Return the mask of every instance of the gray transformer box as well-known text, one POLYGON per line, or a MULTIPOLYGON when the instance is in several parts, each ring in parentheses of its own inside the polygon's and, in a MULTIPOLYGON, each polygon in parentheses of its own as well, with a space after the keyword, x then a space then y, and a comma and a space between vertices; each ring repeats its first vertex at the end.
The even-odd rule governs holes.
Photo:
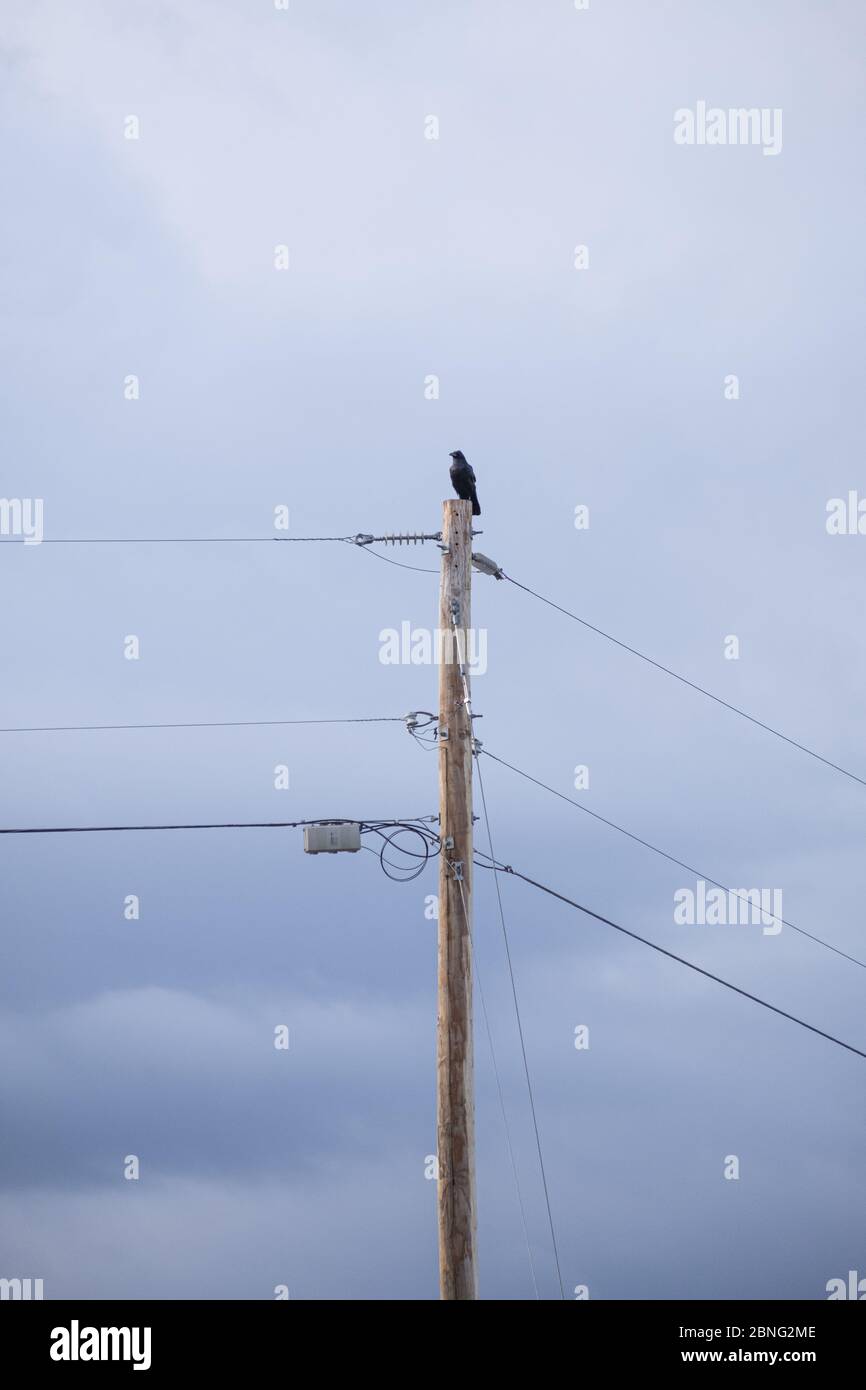
POLYGON ((306 853, 314 854, 321 853, 356 852, 361 848, 360 824, 356 822, 341 822, 341 823, 304 826, 304 849, 306 853))

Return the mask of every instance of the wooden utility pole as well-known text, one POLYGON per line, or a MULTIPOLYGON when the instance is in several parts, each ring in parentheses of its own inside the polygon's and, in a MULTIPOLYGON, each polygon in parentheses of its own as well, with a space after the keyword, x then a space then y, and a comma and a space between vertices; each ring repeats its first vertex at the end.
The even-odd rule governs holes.
POLYGON ((444 501, 442 570, 440 596, 439 756, 441 853, 440 860, 438 938, 437 1122, 440 1297, 446 1300, 473 1300, 478 1297, 475 1258, 476 1232, 471 922, 472 898, 472 724, 468 702, 468 675, 472 526, 471 502, 457 499, 444 501))

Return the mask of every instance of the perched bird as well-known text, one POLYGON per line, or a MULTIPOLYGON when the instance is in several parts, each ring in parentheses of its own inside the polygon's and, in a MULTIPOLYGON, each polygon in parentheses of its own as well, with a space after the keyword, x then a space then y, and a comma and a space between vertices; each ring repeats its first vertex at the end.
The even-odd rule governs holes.
POLYGON ((458 497, 472 502, 472 512, 473 516, 481 515, 481 511, 476 492, 476 479, 474 471, 461 451, 457 450, 450 453, 452 461, 450 468, 450 475, 453 487, 458 497))

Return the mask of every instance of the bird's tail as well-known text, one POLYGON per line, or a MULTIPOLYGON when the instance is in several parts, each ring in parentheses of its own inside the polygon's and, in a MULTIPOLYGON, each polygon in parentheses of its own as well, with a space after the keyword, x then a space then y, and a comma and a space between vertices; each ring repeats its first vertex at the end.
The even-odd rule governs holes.
POLYGON ((478 516, 482 513, 475 489, 473 488, 471 495, 472 507, 472 516, 478 516))

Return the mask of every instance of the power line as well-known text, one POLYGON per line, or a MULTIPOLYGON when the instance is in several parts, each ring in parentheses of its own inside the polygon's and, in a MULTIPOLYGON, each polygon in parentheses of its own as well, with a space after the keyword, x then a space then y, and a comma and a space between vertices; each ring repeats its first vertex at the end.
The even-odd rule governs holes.
POLYGON ((339 725, 381 723, 388 722, 404 723, 407 716, 269 720, 205 721, 160 723, 116 724, 67 726, 17 726, 0 728, 0 734, 14 733, 132 730, 255 727, 306 725, 339 725))
POLYGON ((401 821, 393 820, 370 821, 347 817, 340 818, 330 817, 289 822, 244 822, 155 824, 0 828, 0 834, 7 835, 78 833, 108 833, 132 831, 156 831, 276 828, 296 828, 315 825, 332 824, 350 820, 361 826, 362 833, 371 832, 377 833, 385 826, 417 829, 415 822, 422 824, 434 818, 429 817, 407 818, 401 821))
MULTIPOLYGON (((561 1297, 565 1298, 548 1188, 523 1030, 503 908, 499 888, 498 875, 495 875, 496 888, 515 1013, 537 1149, 561 1297)), ((451 619, 456 651, 459 661, 458 668, 464 696, 463 700, 471 731, 474 719, 466 667, 463 657, 466 652, 461 652, 459 616, 456 603, 452 603, 451 619)), ((472 748, 478 773, 491 858, 493 854, 492 836, 483 785, 483 780, 477 755, 478 743, 472 738, 472 748)), ((471 930, 464 897, 464 913, 467 923, 467 930, 471 930)), ((463 898, 462 881, 459 889, 463 898)))
POLYGON ((474 750, 490 854, 490 858, 494 861, 494 879, 503 938, 521 1049, 544 1194, 561 1298, 565 1299, 564 1289, 546 1174, 538 1125, 533 1090, 531 1082, 523 1029, 499 881, 499 874, 496 868, 491 828, 477 746, 474 750))
POLYGON ((370 550, 367 546, 359 547, 363 552, 392 565, 417 572, 438 574, 439 571, 424 567, 420 567, 399 562, 376 551, 370 550))
POLYGON ((675 671, 643 653, 509 576, 503 572, 503 577, 514 585, 593 632, 699 693, 834 770, 866 787, 866 779, 825 757, 819 753, 686 678, 675 671))
MULTIPOLYGON (((31 539, 29 545, 59 544, 78 545, 101 544, 189 544, 256 543, 323 543, 334 542, 357 543, 357 538, 353 536, 305 536, 301 537, 287 536, 192 536, 162 537, 44 537, 37 542, 31 539)), ((29 544, 25 537, 0 537, 1 544, 29 544)))
POLYGON ((574 900, 535 880, 508 865, 480 864, 482 868, 495 869, 521 879, 528 884, 559 900, 580 912, 622 933, 715 982, 841 1047, 865 1059, 866 1053, 745 990, 606 917, 582 905, 574 900))
MULTIPOLYGON (((0 544, 19 545, 63 544, 74 545, 107 544, 174 544, 311 543, 345 543, 364 550, 374 543, 383 543, 396 546, 441 541, 441 533, 386 533, 381 535, 359 532, 352 535, 336 536, 292 536, 280 535, 258 536, 94 537, 43 537, 39 539, 17 536, 0 537, 0 544)), ((385 557, 373 552, 380 559, 385 557)), ((473 531, 473 535, 483 533, 473 531)))
MULTIPOLYGON (((500 900, 500 908, 502 927, 505 939, 506 953, 519 1034, 525 1075, 528 1091, 543 1184, 561 1294, 564 1297, 559 1261, 539 1134, 535 1111, 534 1100, 513 971, 504 919, 500 900)), ((465 652, 461 650, 461 637, 459 603, 456 598, 452 598, 450 607, 452 628, 455 645, 455 650, 459 663, 458 668, 463 694, 463 704, 465 708, 470 737, 475 717, 472 710, 468 680, 464 660, 465 652)), ((466 927, 471 949, 474 957, 474 945, 471 922, 466 900, 462 878, 455 865, 449 862, 449 866, 458 884, 466 927)), ((528 1249, 529 1245, 521 1197, 520 1203, 528 1249)), ((488 818, 487 825, 491 854, 493 850, 490 827, 488 818)), ((512 1165, 516 1182, 517 1178, 516 1166, 512 1152, 512 1165)), ((470 844, 472 831, 470 814, 469 830, 470 844)), ((475 748, 474 738, 470 740, 473 753, 475 748)), ((505 1118, 504 1101, 503 1103, 503 1117, 505 1118)), ((535 1283, 534 1266, 533 1268, 533 1280, 535 1283)), ((518 1184, 518 1196, 520 1196, 520 1189, 518 1184)), ((538 1292, 536 1283, 536 1297, 538 1292)), ((467 808, 471 811, 471 805, 467 808)))
MULTIPOLYGON (((438 818, 430 817, 419 823, 396 823, 392 835, 386 836, 380 825, 372 824, 363 827, 381 836, 383 844, 379 853, 367 846, 361 846, 377 857, 386 876, 398 881, 408 881, 419 876, 426 867, 433 849, 433 858, 442 852, 441 837, 429 827, 429 821, 438 818), (424 852, 420 854, 393 843, 397 832, 411 830, 423 840, 424 852), (399 866, 385 859, 385 851, 392 846, 401 853, 420 861, 418 867, 408 874, 399 866), (388 867, 397 872, 388 874, 388 867)), ((462 881, 458 880, 464 915, 469 933, 474 965, 485 1026, 513 1177, 515 1185, 523 1232, 536 1299, 540 1298, 526 1220, 525 1211, 492 1033, 473 942, 462 881)))
POLYGON ((306 822, 253 822, 128 825, 33 827, 19 828, 0 828, 0 834, 9 835, 75 833, 102 833, 132 831, 161 831, 251 828, 294 828, 319 822, 308 821, 306 822))
MULTIPOLYGON (((479 751, 508 769, 605 825, 610 827, 651 851, 746 903, 751 902, 748 897, 722 883, 616 823, 567 796, 535 777, 482 747, 479 751)), ((763 914, 777 921, 866 970, 866 962, 854 957, 820 937, 775 914, 767 911, 763 914)))
POLYGON ((457 879, 462 905, 464 918, 469 936, 472 954, 472 960, 489 1045, 512 1172, 515 1184, 523 1231, 536 1300, 540 1299, 522 1195, 498 1067, 495 1052, 494 1043, 484 996, 463 884, 462 879, 457 879))
MULTIPOLYGON (((390 544, 412 544, 441 539, 441 533, 434 534, 401 535, 394 533, 380 536, 358 533, 350 536, 248 536, 110 537, 43 537, 38 544, 95 545, 175 544, 312 543, 342 543, 351 545, 392 565, 417 572, 436 574, 440 571, 399 562, 368 548, 375 542, 390 544)), ((0 537, 0 544, 23 545, 28 543, 25 537, 0 537)))
POLYGON ((381 824, 370 825, 365 828, 381 837, 383 843, 378 855, 381 868, 387 877, 397 882, 409 882, 420 876, 423 872, 431 856, 431 848, 435 848, 434 859, 441 851, 439 838, 425 826, 421 827, 415 824, 403 822, 387 822, 392 834, 386 835, 381 824), (398 833, 411 833, 421 839, 424 849, 421 855, 394 842, 398 833), (421 862, 411 869, 386 859, 385 854, 389 848, 421 862))

